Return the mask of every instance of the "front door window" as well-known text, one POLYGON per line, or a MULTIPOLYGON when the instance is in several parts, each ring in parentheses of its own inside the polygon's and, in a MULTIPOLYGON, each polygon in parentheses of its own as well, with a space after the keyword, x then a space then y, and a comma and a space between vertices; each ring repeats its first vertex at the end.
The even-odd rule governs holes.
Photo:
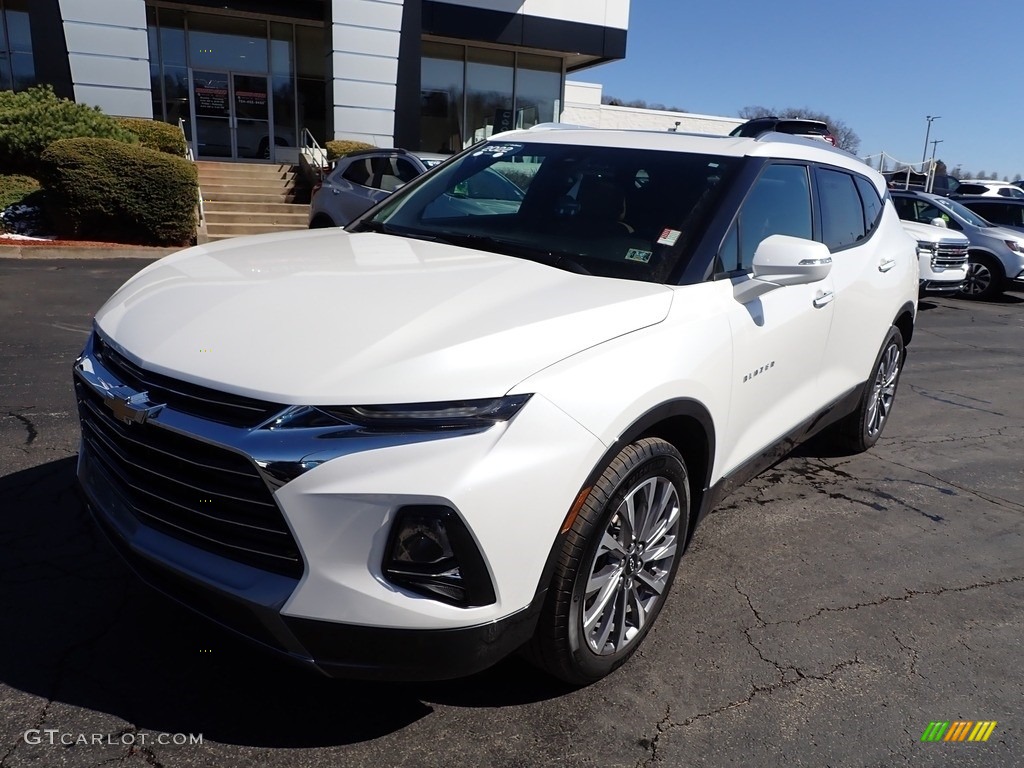
POLYGON ((271 113, 267 75, 194 70, 192 74, 192 90, 194 98, 196 149, 199 158, 272 159, 274 142, 271 130, 271 113))

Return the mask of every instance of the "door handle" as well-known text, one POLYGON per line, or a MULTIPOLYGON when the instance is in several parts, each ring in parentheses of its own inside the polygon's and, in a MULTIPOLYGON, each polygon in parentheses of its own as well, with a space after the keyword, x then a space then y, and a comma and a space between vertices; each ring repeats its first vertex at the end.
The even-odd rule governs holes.
POLYGON ((832 302, 834 298, 834 293, 831 291, 827 291, 823 292, 820 292, 813 301, 813 306, 816 308, 821 308, 832 302))
POLYGON ((892 269, 896 264, 896 259, 885 259, 879 263, 878 268, 880 272, 886 272, 892 269))

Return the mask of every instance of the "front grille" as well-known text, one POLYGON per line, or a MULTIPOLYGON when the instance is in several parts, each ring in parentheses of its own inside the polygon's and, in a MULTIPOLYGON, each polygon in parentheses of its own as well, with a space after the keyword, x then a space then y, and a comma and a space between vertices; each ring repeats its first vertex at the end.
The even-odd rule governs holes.
POLYGON ((966 264, 968 257, 968 246, 964 245, 946 245, 940 244, 935 255, 932 257, 931 262, 933 268, 958 268, 962 267, 966 264))
POLYGON ((127 425, 115 419, 99 394, 77 378, 75 384, 82 426, 82 436, 91 457, 98 463, 134 516, 144 524, 216 554, 266 570, 293 577, 302 576, 303 566, 296 542, 272 496, 253 463, 241 455, 168 430, 151 423, 127 425))
POLYGON ((257 426, 283 409, 283 405, 222 392, 148 371, 132 362, 105 343, 98 334, 94 334, 94 353, 102 364, 110 370, 124 384, 139 392, 148 391, 151 402, 165 403, 174 410, 226 425, 249 428, 257 426))

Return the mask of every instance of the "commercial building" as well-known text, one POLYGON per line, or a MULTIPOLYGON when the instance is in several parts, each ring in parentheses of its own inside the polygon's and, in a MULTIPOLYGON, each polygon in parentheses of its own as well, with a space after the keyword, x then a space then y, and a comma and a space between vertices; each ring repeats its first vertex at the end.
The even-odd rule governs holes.
POLYGON ((188 0, 0 0, 0 89, 51 83, 59 95, 100 107, 108 114, 154 118, 182 124, 198 158, 293 160, 306 130, 317 140, 347 138, 428 151, 454 152, 498 130, 557 120, 562 111, 566 73, 625 56, 629 0, 188 0))

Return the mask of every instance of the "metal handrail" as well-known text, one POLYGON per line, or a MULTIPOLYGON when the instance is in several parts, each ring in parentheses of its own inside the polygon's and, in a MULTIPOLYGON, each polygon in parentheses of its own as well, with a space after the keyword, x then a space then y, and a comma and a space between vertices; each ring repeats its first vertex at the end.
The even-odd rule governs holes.
MULTIPOLYGON (((191 144, 188 140, 185 130, 184 118, 178 117, 178 125, 180 130, 185 144, 185 158, 189 161, 195 164, 195 156, 191 144)), ((205 219, 205 213, 202 192, 197 179, 198 217, 198 223, 201 226, 205 219)))
POLYGON ((301 136, 301 151, 304 158, 309 165, 317 169, 318 177, 322 180, 324 170, 329 167, 328 154, 326 149, 321 147, 309 129, 304 127, 301 136))

